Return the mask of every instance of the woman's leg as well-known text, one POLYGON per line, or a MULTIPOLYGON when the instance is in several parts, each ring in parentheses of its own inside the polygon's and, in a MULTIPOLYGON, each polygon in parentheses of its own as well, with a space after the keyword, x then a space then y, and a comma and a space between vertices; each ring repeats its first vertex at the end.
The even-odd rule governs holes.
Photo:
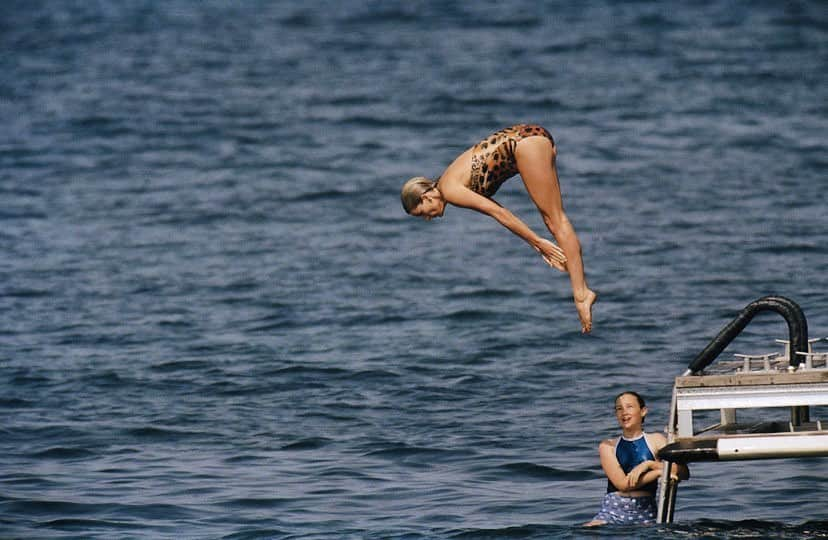
POLYGON ((592 325, 592 305, 595 301, 597 295, 588 287, 584 272, 580 242, 573 227, 564 211, 555 162, 556 152, 552 143, 544 137, 530 137, 519 142, 515 151, 518 169, 529 194, 539 211, 547 227, 565 253, 567 260, 566 264, 572 286, 574 299, 581 323, 583 332, 590 332, 592 325))

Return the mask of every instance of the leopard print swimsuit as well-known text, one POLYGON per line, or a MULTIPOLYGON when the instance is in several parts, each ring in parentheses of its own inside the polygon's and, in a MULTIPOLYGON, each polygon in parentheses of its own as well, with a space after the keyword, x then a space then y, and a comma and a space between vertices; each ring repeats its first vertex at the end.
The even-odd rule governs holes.
POLYGON ((532 124, 518 124, 511 127, 505 128, 494 133, 473 147, 472 153, 471 178, 469 188, 477 193, 487 197, 492 197, 505 181, 518 173, 517 163, 514 152, 518 142, 525 138, 533 136, 542 136, 548 138, 554 146, 554 141, 550 133, 540 125, 532 124))

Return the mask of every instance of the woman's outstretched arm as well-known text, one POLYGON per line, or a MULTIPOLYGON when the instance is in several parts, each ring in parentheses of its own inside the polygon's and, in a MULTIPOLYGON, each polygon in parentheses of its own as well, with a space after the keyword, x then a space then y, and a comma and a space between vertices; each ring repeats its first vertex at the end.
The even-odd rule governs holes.
POLYGON ((521 238, 540 254, 547 263, 561 271, 566 273, 566 257, 563 250, 551 241, 538 235, 521 220, 510 211, 493 200, 478 194, 464 186, 455 186, 447 189, 441 187, 442 194, 446 201, 456 206, 471 209, 490 216, 513 233, 521 238))

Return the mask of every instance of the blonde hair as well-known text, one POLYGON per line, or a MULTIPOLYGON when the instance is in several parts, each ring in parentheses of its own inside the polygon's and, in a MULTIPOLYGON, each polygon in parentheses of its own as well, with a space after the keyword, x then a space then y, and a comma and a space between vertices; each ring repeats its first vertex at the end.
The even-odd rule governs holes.
POLYGON ((412 210, 420 204, 424 193, 432 189, 436 188, 436 183, 425 177, 413 177, 404 184, 401 191, 401 199, 402 205, 405 211, 410 214, 412 210))

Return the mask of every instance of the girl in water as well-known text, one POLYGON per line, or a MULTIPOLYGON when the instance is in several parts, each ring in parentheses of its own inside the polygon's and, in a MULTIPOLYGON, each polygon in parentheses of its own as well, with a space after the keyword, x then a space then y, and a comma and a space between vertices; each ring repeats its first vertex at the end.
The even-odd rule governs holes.
POLYGON ((402 205, 408 214, 428 220, 442 216, 448 204, 471 209, 490 216, 532 246, 550 266, 569 274, 575 303, 583 332, 589 332, 592 327, 592 306, 596 299, 596 293, 589 289, 585 277, 579 240, 572 225, 564 212, 556 168, 556 148, 552 135, 542 126, 530 124, 519 124, 496 132, 464 152, 451 163, 436 182, 423 177, 412 178, 404 184, 401 195, 402 205), (549 230, 561 247, 538 235, 512 213, 491 198, 505 181, 518 173, 549 230))
MULTIPOLYGON (((662 473, 663 463, 656 460, 657 452, 666 445, 666 437, 660 433, 644 433, 643 428, 644 419, 648 411, 643 398, 635 392, 627 391, 618 395, 615 400, 615 416, 623 432, 620 437, 602 441, 599 446, 600 461, 607 478, 607 492, 603 499, 600 511, 585 527, 607 524, 653 524, 656 518, 655 495, 659 479, 662 473)), ((686 465, 673 464, 670 472, 673 482, 689 478, 689 471, 686 465)))

